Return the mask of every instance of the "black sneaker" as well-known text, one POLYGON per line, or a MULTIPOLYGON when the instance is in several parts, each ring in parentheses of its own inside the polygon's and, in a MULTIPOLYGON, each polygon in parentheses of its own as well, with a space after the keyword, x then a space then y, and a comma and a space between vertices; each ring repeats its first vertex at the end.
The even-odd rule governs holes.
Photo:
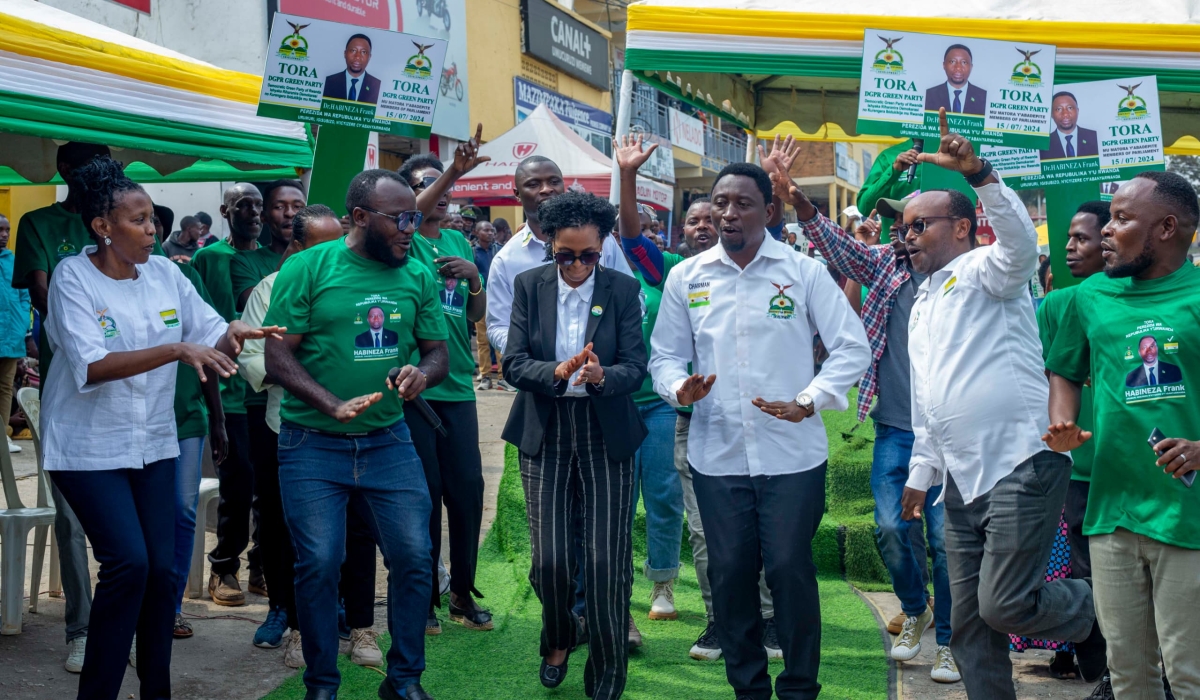
POLYGON ((1099 681, 1106 673, 1107 667, 1106 642, 1100 630, 1098 622, 1094 622, 1092 630, 1087 639, 1075 644, 1076 659, 1080 675, 1085 682, 1092 683, 1099 681))
POLYGON ((783 659, 783 654, 778 641, 775 621, 773 617, 765 620, 764 621, 763 645, 767 653, 768 659, 783 659))
POLYGON ((1106 673, 1100 682, 1085 700, 1114 700, 1113 692, 1110 677, 1106 673))
POLYGON ((434 609, 431 607, 429 611, 425 628, 425 634, 431 636, 440 635, 442 632, 442 627, 434 609))
POLYGON ((709 621, 704 631, 697 640, 689 652, 691 658, 704 661, 714 661, 720 659, 722 655, 722 651, 715 630, 715 626, 713 622, 709 621))

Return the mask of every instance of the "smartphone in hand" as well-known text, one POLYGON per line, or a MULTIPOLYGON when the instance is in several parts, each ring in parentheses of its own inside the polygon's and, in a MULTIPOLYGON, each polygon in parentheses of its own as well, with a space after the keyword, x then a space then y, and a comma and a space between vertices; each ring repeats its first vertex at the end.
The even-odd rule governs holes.
MULTIPOLYGON (((1167 438, 1157 426, 1153 431, 1148 439, 1149 444, 1153 450, 1156 445, 1167 438)), ((1180 481, 1187 487, 1192 487, 1196 477, 1196 472, 1192 471, 1180 477, 1180 481)), ((1155 450, 1155 454, 1161 456, 1161 452, 1155 450)))

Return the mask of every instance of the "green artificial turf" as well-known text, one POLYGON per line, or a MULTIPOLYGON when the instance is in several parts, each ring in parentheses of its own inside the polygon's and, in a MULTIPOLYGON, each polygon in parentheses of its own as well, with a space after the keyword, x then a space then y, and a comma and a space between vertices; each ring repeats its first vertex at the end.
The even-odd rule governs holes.
MULTIPOLYGON (((472 632, 447 621, 443 607, 443 635, 426 638, 427 667, 422 686, 440 700, 529 700, 537 698, 584 698, 583 682, 584 648, 572 655, 568 679, 556 691, 543 688, 537 680, 540 605, 528 582, 529 544, 523 497, 513 449, 510 445, 498 497, 496 518, 479 554, 477 585, 487 596, 483 603, 493 611, 496 629, 490 632, 472 632)), ((705 627, 705 615, 685 534, 681 572, 675 591, 679 621, 648 621, 650 582, 636 572, 632 610, 646 644, 631 654, 625 697, 635 700, 685 700, 732 697, 722 662, 699 662, 688 658, 687 651, 705 627)), ((888 667, 876 621, 871 611, 841 576, 835 523, 822 523, 822 533, 813 547, 822 571, 819 582, 823 618, 821 670, 822 698, 833 700, 885 700, 888 696, 888 667)), ((338 660, 342 678, 339 700, 375 698, 382 673, 352 665, 344 655, 338 660)), ((300 700, 305 693, 299 673, 265 697, 269 700, 300 700)), ((639 513, 635 527, 635 572, 640 571, 645 551, 644 517, 639 513)), ((771 662, 772 675, 782 671, 782 661, 771 662)), ((386 650, 389 639, 385 634, 379 644, 386 650)))

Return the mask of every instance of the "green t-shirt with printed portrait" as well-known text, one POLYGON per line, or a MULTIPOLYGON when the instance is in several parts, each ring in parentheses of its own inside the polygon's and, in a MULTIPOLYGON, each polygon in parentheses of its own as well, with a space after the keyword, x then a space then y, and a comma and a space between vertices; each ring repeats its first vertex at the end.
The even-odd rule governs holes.
MULTIPOLYGON (((1062 318, 1080 287, 1076 285, 1049 292, 1035 311, 1043 350, 1043 362, 1048 360, 1054 339, 1062 322, 1062 318)), ((1095 450, 1094 441, 1088 441, 1071 453, 1073 462, 1071 480, 1089 482, 1095 450)), ((1082 389, 1079 417, 1077 423, 1083 430, 1093 431, 1092 415, 1093 409, 1092 388, 1086 385, 1082 389)))
MULTIPOLYGON (((199 375, 193 367, 184 363, 178 363, 174 407, 178 440, 199 437, 203 437, 208 434, 208 412, 199 375)), ((202 299, 211 306, 211 301, 203 282, 196 270, 186 263, 176 263, 180 271, 192 282, 202 299)))
MULTIPOLYGON (((475 360, 471 351, 466 316, 466 307, 469 296, 469 282, 464 279, 443 278, 437 271, 439 266, 432 261, 438 258, 450 256, 463 258, 473 263, 474 258, 470 243, 459 231, 442 229, 440 239, 429 239, 416 232, 409 252, 415 261, 427 266, 435 278, 437 291, 436 296, 445 318, 448 333, 449 375, 442 383, 424 392, 423 396, 429 400, 456 402, 477 400, 472 383, 475 360)), ((415 365, 419 360, 419 354, 414 354, 409 361, 415 365)))
MULTIPOLYGON (((646 280, 641 272, 635 269, 634 274, 641 287, 640 295, 642 306, 642 324, 643 338, 648 357, 651 349, 651 338, 658 314, 662 296, 662 285, 672 268, 685 259, 681 256, 673 253, 663 252, 663 272, 662 279, 658 285, 652 285, 646 280)), ((648 372, 642 385, 633 395, 634 403, 640 405, 649 404, 663 399, 654 391, 652 378, 648 372)))
MULTIPOLYGON (((245 290, 252 289, 266 276, 277 270, 281 256, 265 246, 260 246, 252 251, 238 251, 230 260, 231 289, 235 302, 245 290)), ((256 392, 244 381, 244 406, 265 406, 267 402, 267 390, 256 392)))
POLYGON ((355 254, 341 237, 290 256, 276 278, 272 292, 272 303, 263 324, 285 326, 289 334, 303 335, 294 355, 315 381, 342 400, 381 391, 384 397, 348 423, 340 423, 286 391, 281 406, 281 420, 289 424, 334 433, 361 433, 392 426, 403 417, 402 402, 396 392, 387 390, 386 381, 390 369, 407 364, 417 348, 417 340, 446 340, 447 334, 434 274, 426 266, 411 260, 397 269, 355 254))
MULTIPOLYGON (((21 217, 15 231, 16 239, 12 287, 19 289, 29 289, 29 275, 36 271, 46 272, 48 284, 57 264, 66 258, 78 254, 84 247, 95 243, 79 215, 68 211, 59 202, 48 206, 28 212, 21 217)), ((44 381, 48 375, 52 354, 48 344, 47 334, 43 331, 39 337, 39 372, 44 381)))
POLYGON ((1091 376, 1095 451, 1084 533, 1089 536, 1113 533, 1118 527, 1170 545, 1200 550, 1200 489, 1190 489, 1155 465, 1157 457, 1147 442, 1155 427, 1168 437, 1200 440, 1200 269, 1186 264, 1176 272, 1156 280, 1114 279, 1096 274, 1082 283, 1069 305, 1054 340, 1047 366, 1051 371, 1081 384, 1091 376))
MULTIPOLYGON (((238 251, 226 240, 220 240, 199 250, 193 255, 191 264, 203 280, 214 308, 228 323, 240 317, 236 309, 236 300, 232 292, 231 264, 238 251)), ((235 374, 228 378, 222 378, 220 382, 222 403, 226 414, 245 414, 244 400, 248 387, 240 375, 235 374)))

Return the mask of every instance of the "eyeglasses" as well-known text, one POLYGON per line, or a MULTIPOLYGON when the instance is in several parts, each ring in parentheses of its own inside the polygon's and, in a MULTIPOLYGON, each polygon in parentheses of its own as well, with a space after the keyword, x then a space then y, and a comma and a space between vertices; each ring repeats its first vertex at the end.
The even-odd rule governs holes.
POLYGON ((916 235, 922 235, 927 230, 929 221, 938 220, 955 220, 965 218, 956 216, 929 216, 916 219, 911 225, 903 224, 896 225, 892 230, 902 238, 906 238, 910 228, 916 235))
POLYGON ((436 183, 439 178, 436 176, 427 176, 422 178, 421 182, 411 188, 415 191, 424 190, 436 183))
POLYGON ((370 208, 364 207, 358 207, 362 210, 382 216, 393 221, 399 230, 403 231, 407 229, 410 225, 415 228, 420 226, 423 220, 424 216, 420 211, 404 211, 397 215, 386 214, 370 208))
POLYGON ((601 257, 601 252, 590 251, 577 255, 570 251, 554 253, 553 259, 560 267, 570 267, 577 259, 583 266, 592 266, 597 264, 601 257))

